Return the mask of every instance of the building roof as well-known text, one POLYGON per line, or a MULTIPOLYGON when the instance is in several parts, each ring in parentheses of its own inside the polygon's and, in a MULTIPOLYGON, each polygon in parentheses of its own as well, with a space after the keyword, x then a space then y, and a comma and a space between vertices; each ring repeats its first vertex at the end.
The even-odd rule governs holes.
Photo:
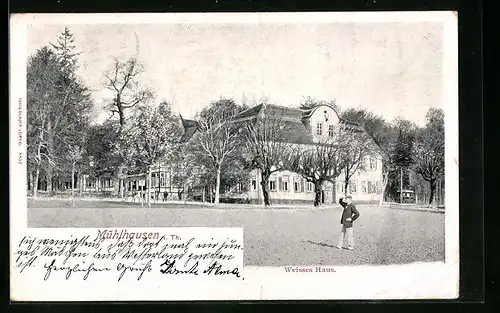
POLYGON ((255 119, 261 114, 270 116, 279 117, 284 120, 295 122, 301 122, 301 120, 304 115, 305 111, 300 109, 280 106, 268 104, 259 104, 240 113, 232 119, 236 122, 255 119))
POLYGON ((283 139, 287 142, 302 144, 313 144, 313 137, 311 132, 302 121, 302 118, 304 114, 304 110, 268 104, 260 104, 242 112, 233 118, 233 122, 237 123, 245 121, 257 120, 261 116, 271 116, 284 122, 284 128, 283 139))
MULTIPOLYGON (((287 125, 287 131, 285 137, 287 141, 302 144, 311 144, 314 142, 309 123, 309 119, 316 110, 323 105, 318 106, 308 109, 302 109, 286 107, 269 104, 260 104, 244 111, 237 115, 234 119, 235 122, 257 119, 260 115, 273 116, 285 121, 287 125)), ((337 115, 341 124, 348 129, 357 132, 365 132, 364 128, 358 124, 347 120, 340 117, 335 109, 329 106, 337 115)))
POLYGON ((285 129, 283 135, 284 140, 287 142, 301 144, 313 144, 314 142, 312 132, 308 130, 306 126, 302 122, 286 121, 285 124, 285 129))
POLYGON ((199 126, 198 122, 194 120, 185 119, 181 116, 180 115, 181 122, 184 129, 184 132, 180 140, 181 142, 185 142, 189 140, 194 134, 198 128, 199 126))
MULTIPOLYGON (((256 120, 262 116, 271 116, 284 122, 285 130, 282 139, 288 142, 300 144, 314 144, 313 135, 309 123, 309 119, 316 110, 323 105, 318 106, 308 109, 303 109, 287 107, 270 104, 260 104, 243 111, 235 116, 231 121, 235 123, 246 121, 256 120)), ((185 131, 182 140, 186 141, 191 138, 198 128, 198 122, 191 120, 186 120, 181 117, 182 123, 185 131)), ((341 124, 349 130, 356 132, 362 132, 367 133, 362 126, 354 122, 346 120, 340 117, 335 109, 332 108, 337 115, 341 124)))

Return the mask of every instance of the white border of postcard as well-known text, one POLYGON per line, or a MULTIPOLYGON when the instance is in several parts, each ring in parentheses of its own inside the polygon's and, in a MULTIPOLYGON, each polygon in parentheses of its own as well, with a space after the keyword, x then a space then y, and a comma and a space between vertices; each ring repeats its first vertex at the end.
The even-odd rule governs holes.
MULTIPOLYGON (((11 248, 23 235, 27 227, 26 163, 18 164, 18 152, 24 152, 26 141, 24 135, 20 146, 17 141, 18 130, 22 129, 25 135, 26 107, 26 63, 27 27, 31 24, 51 24, 176 23, 184 22, 195 23, 221 23, 298 22, 302 23, 315 22, 355 23, 376 22, 423 22, 427 21, 442 22, 444 27, 444 83, 442 99, 445 106, 446 179, 445 250, 445 262, 382 266, 337 266, 335 275, 287 275, 283 268, 257 267, 244 267, 245 280, 237 284, 204 284, 173 286, 155 284, 138 286, 134 283, 117 285, 110 281, 100 281, 96 283, 84 283, 80 281, 49 285, 42 280, 27 279, 13 271, 11 258, 11 299, 23 301, 86 301, 209 300, 283 300, 388 299, 449 299, 458 297, 459 276, 458 155, 458 36, 456 12, 402 12, 326 13, 255 13, 123 14, 16 14, 11 16, 10 25, 10 153, 10 224, 11 248)), ((35 229, 36 233, 42 236, 61 231, 61 229, 35 229)))

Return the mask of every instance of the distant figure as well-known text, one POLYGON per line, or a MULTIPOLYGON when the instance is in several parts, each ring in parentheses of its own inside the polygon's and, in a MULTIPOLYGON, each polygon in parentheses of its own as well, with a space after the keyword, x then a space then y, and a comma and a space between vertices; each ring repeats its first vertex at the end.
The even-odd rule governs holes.
POLYGON ((340 222, 342 225, 341 233, 339 239, 338 244, 336 248, 340 250, 343 246, 345 235, 347 232, 348 245, 347 250, 354 250, 354 242, 353 227, 353 223, 360 215, 356 208, 352 202, 352 196, 347 196, 347 197, 339 199, 339 204, 341 204, 344 209, 341 218, 340 222))
POLYGON ((169 192, 165 191, 163 193, 163 202, 166 202, 168 198, 168 193, 169 192))

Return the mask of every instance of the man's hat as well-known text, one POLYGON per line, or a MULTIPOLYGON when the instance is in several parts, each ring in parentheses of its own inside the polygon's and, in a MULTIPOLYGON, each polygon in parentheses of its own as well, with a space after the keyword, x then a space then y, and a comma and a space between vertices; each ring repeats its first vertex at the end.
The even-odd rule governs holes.
POLYGON ((353 196, 350 195, 346 196, 346 198, 347 200, 347 198, 352 199, 352 197, 353 196))

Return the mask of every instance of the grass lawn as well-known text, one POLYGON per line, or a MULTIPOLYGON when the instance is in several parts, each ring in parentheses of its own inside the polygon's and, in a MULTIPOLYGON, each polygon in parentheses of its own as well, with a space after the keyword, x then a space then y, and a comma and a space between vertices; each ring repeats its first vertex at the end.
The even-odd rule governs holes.
POLYGON ((107 201, 79 201, 76 208, 71 208, 71 202, 67 200, 46 200, 36 201, 29 199, 28 204, 28 227, 86 227, 90 228, 123 227, 244 227, 245 266, 321 265, 354 265, 369 264, 374 265, 397 264, 426 261, 444 261, 445 249, 444 227, 445 221, 444 214, 362 206, 358 206, 361 216, 354 224, 356 250, 352 251, 335 249, 341 226, 339 222, 342 209, 338 207, 330 207, 320 210, 312 209, 250 209, 246 208, 238 209, 225 208, 221 209, 192 205, 155 205, 151 208, 142 208, 138 205, 107 201))

